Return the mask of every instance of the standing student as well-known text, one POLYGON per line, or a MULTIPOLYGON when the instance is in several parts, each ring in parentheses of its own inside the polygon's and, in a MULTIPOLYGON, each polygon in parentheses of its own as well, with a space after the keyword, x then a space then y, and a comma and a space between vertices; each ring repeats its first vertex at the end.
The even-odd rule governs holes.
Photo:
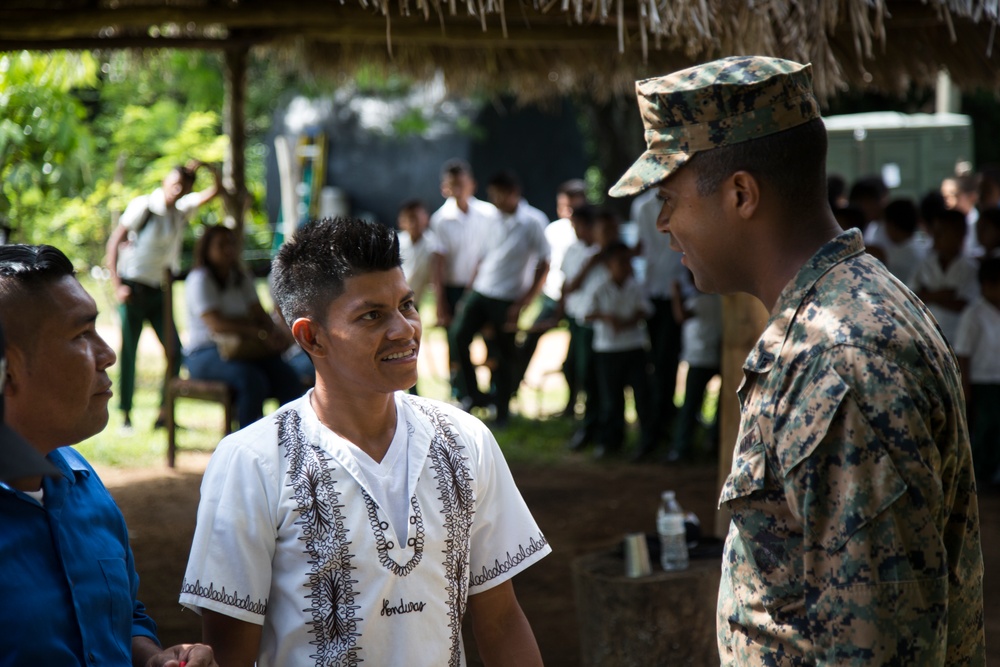
MULTIPOLYGON (((632 268, 633 250, 619 240, 603 248, 601 255, 606 269, 588 294, 586 321, 591 322, 594 329, 592 351, 598 390, 597 394, 599 421, 595 458, 601 458, 622 450, 625 440, 625 389, 631 388, 640 427, 643 431, 650 429, 649 377, 647 372, 649 339, 645 327, 646 318, 653 312, 653 307, 634 278, 632 268)), ((643 434, 638 442, 646 442, 650 436, 643 434)), ((588 406, 595 397, 588 396, 588 406)))
POLYGON ((460 310, 449 334, 454 341, 465 394, 462 398, 463 407, 484 406, 494 401, 496 408, 496 424, 503 427, 508 421, 510 399, 516 389, 515 382, 518 356, 515 344, 515 334, 521 310, 534 299, 547 273, 550 249, 543 233, 548 222, 543 212, 533 207, 522 197, 520 183, 513 173, 504 171, 492 176, 488 187, 489 197, 501 215, 486 237, 470 290, 462 301, 460 310), (492 330, 497 365, 493 372, 495 396, 479 388, 469 348, 476 334, 487 326, 492 330), (530 268, 533 276, 530 286, 524 287, 523 277, 530 268))
POLYGON ((202 615, 204 633, 225 667, 331 665, 404 665, 411 667, 465 664, 462 627, 467 611, 485 664, 541 666, 535 638, 514 594, 512 578, 551 551, 520 495, 494 437, 482 422, 448 404, 404 393, 416 382, 421 322, 402 272, 397 238, 392 230, 373 222, 341 218, 308 224, 280 249, 273 266, 275 298, 298 343, 315 361, 316 388, 268 418, 223 440, 209 462, 202 485, 197 526, 179 600, 202 615))
MULTIPOLYGON (((166 269, 178 271, 184 233, 197 209, 215 197, 221 188, 219 171, 194 160, 186 166, 177 166, 164 177, 161 186, 148 195, 135 198, 127 206, 107 243, 106 263, 119 307, 122 335, 119 375, 119 403, 124 427, 130 428, 138 343, 144 324, 149 322, 166 350, 163 325, 164 309, 161 283, 166 269), (197 172, 202 166, 211 171, 214 180, 212 185, 200 192, 192 192, 197 172)), ((175 367, 166 369, 167 377, 176 376, 182 359, 176 354, 175 367)), ((166 424, 162 397, 161 408, 154 426, 160 427, 166 424)), ((182 349, 175 333, 174 350, 182 349)))
POLYGON ((731 471, 719 499, 732 516, 724 551, 717 620, 720 661, 723 665, 984 665, 985 650, 979 513, 960 376, 956 360, 925 306, 865 250, 858 230, 841 231, 827 201, 825 168, 827 136, 812 89, 810 66, 770 57, 736 55, 636 84, 648 149, 609 192, 624 197, 655 187, 663 206, 656 226, 670 235, 701 292, 749 292, 771 312, 767 326, 745 361, 740 397, 740 428, 731 471))
POLYGON ((418 306, 432 284, 434 253, 438 251, 438 243, 435 235, 429 228, 429 216, 426 208, 422 201, 415 199, 404 202, 400 207, 397 221, 402 267, 406 280, 414 291, 418 306))
POLYGON ((940 212, 932 224, 933 245, 931 251, 917 267, 910 285, 915 294, 925 303, 938 322, 945 337, 950 342, 954 340, 959 316, 968 303, 978 295, 978 286, 976 278, 977 267, 976 262, 962 254, 967 232, 967 220, 959 210, 950 209, 940 212))
POLYGON ((477 185, 471 168, 465 160, 451 159, 443 166, 441 176, 441 193, 447 199, 431 217, 430 226, 438 241, 433 261, 433 282, 435 291, 437 324, 447 330, 450 376, 453 398, 460 398, 467 394, 459 364, 458 348, 453 338, 451 326, 456 316, 459 303, 471 285, 481 253, 482 243, 498 221, 498 212, 493 204, 477 199, 474 195, 477 185))
POLYGON ((990 257, 983 260, 978 272, 981 295, 972 301, 959 318, 954 347, 962 371, 963 385, 968 403, 972 451, 978 488, 988 488, 996 483, 995 476, 1000 468, 1000 378, 1000 258, 990 257))

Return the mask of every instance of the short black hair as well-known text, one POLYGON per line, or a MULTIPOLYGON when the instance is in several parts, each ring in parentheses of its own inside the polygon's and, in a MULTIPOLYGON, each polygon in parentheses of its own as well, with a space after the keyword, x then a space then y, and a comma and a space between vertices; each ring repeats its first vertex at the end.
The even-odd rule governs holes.
POLYGON ((570 197, 586 197, 587 191, 586 182, 582 179, 571 179, 560 184, 557 190, 557 194, 561 194, 570 197))
POLYGON ((502 170, 493 175, 489 181, 488 187, 497 188, 506 192, 521 191, 521 186, 520 181, 516 174, 510 170, 502 170))
POLYGON ((854 205, 863 200, 872 200, 881 201, 888 193, 888 189, 880 176, 866 176, 858 179, 853 183, 848 196, 849 202, 854 205))
POLYGON ((992 257, 988 258, 984 258, 981 263, 978 272, 978 280, 980 284, 989 284, 993 285, 1000 284, 1000 257, 992 257))
POLYGON ((968 225, 966 217, 962 212, 956 209, 947 209, 938 213, 936 220, 936 226, 942 229, 961 233, 963 239, 968 231, 968 225))
POLYGON ((920 199, 919 210, 921 219, 928 225, 933 223, 947 207, 945 200, 939 189, 931 189, 920 199))
POLYGON ((454 158, 445 162, 441 170, 441 179, 443 180, 449 177, 456 177, 466 175, 473 178, 472 169, 468 162, 459 158, 454 158))
POLYGON ((1000 232, 1000 208, 993 207, 981 210, 978 220, 977 225, 982 226, 990 226, 1000 232))
POLYGON ((598 212, 596 207, 590 204, 584 204, 584 205, 572 208, 571 220, 587 226, 595 224, 598 212))
POLYGON ((906 198, 900 198, 892 201, 888 204, 884 212, 885 224, 894 226, 908 234, 914 233, 917 229, 919 216, 917 208, 912 199, 906 198))
POLYGON ((827 177, 827 196, 832 209, 837 208, 837 202, 841 197, 846 195, 847 185, 846 179, 841 174, 829 174, 827 177))
POLYGON ((273 295, 286 322, 290 326, 297 318, 306 317, 324 323, 328 305, 343 293, 345 280, 351 277, 377 271, 386 271, 402 266, 398 238, 394 230, 377 222, 349 217, 338 217, 333 219, 313 220, 297 230, 294 237, 283 245, 272 263, 273 281, 273 295))
POLYGON ((421 210, 428 211, 427 207, 423 200, 416 198, 406 199, 399 207, 398 214, 412 211, 421 210))
POLYGON ((798 126, 770 135, 696 153, 686 163, 696 171, 698 192, 702 197, 714 193, 725 179, 737 171, 747 171, 757 179, 781 192, 787 205, 792 207, 812 204, 817 201, 825 201, 827 192, 826 171, 827 131, 821 119, 817 118, 798 126))
POLYGON ((27 306, 37 301, 40 294, 51 285, 67 276, 73 276, 75 272, 72 263, 62 251, 51 245, 8 244, 0 246, 0 322, 7 334, 8 340, 18 345, 24 345, 31 337, 34 322, 26 321, 25 312, 27 306))
POLYGON ((845 230, 856 228, 864 232, 869 223, 863 211, 859 208, 855 206, 847 206, 838 208, 833 210, 834 216, 841 228, 845 230))

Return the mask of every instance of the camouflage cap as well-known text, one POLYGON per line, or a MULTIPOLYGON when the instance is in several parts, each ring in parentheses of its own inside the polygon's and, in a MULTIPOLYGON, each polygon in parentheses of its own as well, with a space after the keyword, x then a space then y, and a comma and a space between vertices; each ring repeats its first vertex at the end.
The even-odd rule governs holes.
POLYGON ((637 194, 661 182, 685 163, 695 153, 773 134, 805 123, 820 116, 819 106, 812 90, 811 66, 776 58, 757 56, 736 56, 717 60, 663 76, 636 82, 639 108, 645 128, 647 150, 608 192, 613 198, 637 194))

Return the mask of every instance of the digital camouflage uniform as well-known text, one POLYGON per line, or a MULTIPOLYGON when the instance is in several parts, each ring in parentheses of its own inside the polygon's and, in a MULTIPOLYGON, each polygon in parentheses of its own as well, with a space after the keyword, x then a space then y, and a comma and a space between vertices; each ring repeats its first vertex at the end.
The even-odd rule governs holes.
POLYGON ((745 379, 739 391, 742 419, 732 470, 719 499, 733 514, 725 549, 718 612, 719 646, 723 665, 985 665, 982 596, 983 569, 977 504, 965 412, 956 360, 924 306, 864 250, 860 233, 852 229, 825 245, 781 293, 766 329, 744 365, 745 379))
MULTIPOLYGON (((746 377, 739 391, 742 419, 732 470, 719 499, 733 514, 724 553, 718 612, 719 647, 722 665, 843 665, 944 666, 985 664, 982 588, 983 569, 977 503, 964 404, 956 360, 925 306, 868 254, 856 229, 826 243, 782 291, 766 330, 744 365, 746 377)), ((819 118, 819 108, 811 89, 810 66, 772 58, 739 55, 637 83, 639 106, 646 130, 647 149, 612 189, 611 196, 634 195, 662 182, 698 152, 767 136, 819 118)))

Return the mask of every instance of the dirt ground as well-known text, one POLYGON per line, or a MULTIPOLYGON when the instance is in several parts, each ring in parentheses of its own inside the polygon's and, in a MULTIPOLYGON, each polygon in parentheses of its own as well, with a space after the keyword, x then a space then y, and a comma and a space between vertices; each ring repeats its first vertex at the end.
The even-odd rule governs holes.
MULTIPOLYGON (((659 491, 674 488, 685 509, 693 512, 709 527, 713 524, 717 482, 715 467, 710 465, 671 467, 653 464, 595 463, 581 455, 568 455, 562 463, 537 467, 514 466, 513 472, 524 497, 553 547, 553 553, 515 579, 515 589, 538 639, 546 666, 567 667, 579 665, 580 651, 570 565, 575 557, 615 545, 627 531, 652 531, 659 491)), ((128 471, 113 469, 99 471, 122 508, 131 532, 133 549, 141 579, 140 596, 159 625, 162 640, 168 644, 198 639, 200 630, 198 616, 178 606, 177 597, 194 526, 201 475, 208 458, 206 454, 183 453, 177 470, 155 469, 128 471)), ((989 658, 996 665, 1000 660, 1000 598, 1000 494, 992 493, 980 498, 984 552, 986 564, 986 618, 989 658)), ((481 664, 473 657, 469 665, 481 664)))

